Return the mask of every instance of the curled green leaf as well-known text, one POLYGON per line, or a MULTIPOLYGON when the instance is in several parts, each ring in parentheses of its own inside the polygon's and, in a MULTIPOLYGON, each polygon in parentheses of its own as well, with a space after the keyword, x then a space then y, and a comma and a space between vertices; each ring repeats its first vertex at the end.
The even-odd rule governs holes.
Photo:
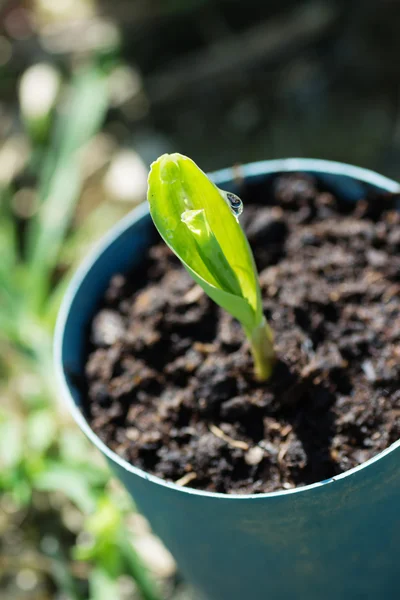
POLYGON ((217 285, 221 290, 225 290, 234 295, 240 296, 241 290, 239 282, 234 271, 230 266, 217 240, 208 223, 204 209, 187 210, 182 214, 181 218, 192 234, 199 254, 205 265, 213 276, 217 285))
POLYGON ((217 188, 192 160, 180 154, 162 155, 152 166, 149 176, 148 198, 152 218, 162 238, 178 257, 193 278, 213 300, 241 322, 249 339, 255 363, 257 378, 266 379, 271 373, 273 361, 272 334, 264 318, 256 268, 250 247, 236 216, 240 214, 241 204, 238 198, 217 188))

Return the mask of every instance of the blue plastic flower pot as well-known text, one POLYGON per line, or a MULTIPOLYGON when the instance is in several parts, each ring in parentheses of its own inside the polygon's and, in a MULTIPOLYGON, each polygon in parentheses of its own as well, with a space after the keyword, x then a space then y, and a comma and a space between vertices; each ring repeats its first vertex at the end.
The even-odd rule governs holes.
MULTIPOLYGON (((84 373, 85 341, 90 321, 112 275, 130 269, 141 262, 143 254, 149 245, 153 226, 146 206, 141 206, 113 228, 79 269, 70 286, 60 312, 55 339, 55 357, 59 384, 63 395, 80 427, 106 457, 116 475, 124 484, 154 529, 174 555, 183 574, 208 600, 397 600, 400 596, 400 441, 364 464, 331 479, 293 490, 257 495, 226 495, 183 488, 148 474, 129 464, 104 445, 91 429, 81 411, 82 397, 69 373, 84 373)), ((243 176, 250 179, 266 179, 281 172, 301 171, 313 174, 334 192, 352 201, 362 197, 369 188, 398 193, 399 184, 370 171, 334 162, 302 159, 288 159, 255 163, 243 167, 243 176)), ((232 169, 226 169, 211 176, 222 188, 235 190, 232 169)))

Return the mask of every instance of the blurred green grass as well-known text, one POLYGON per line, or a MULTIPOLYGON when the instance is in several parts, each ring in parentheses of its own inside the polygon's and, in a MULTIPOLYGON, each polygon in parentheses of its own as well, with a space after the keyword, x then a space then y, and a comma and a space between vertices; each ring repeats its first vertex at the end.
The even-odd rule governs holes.
POLYGON ((107 52, 94 50, 63 70, 55 61, 29 73, 34 86, 44 86, 49 73, 58 80, 56 92, 42 111, 37 105, 31 112, 29 94, 36 94, 24 73, 20 86, 18 116, 2 145, 0 165, 0 572, 0 597, 5 600, 36 599, 90 600, 131 599, 156 600, 169 595, 168 588, 159 585, 157 574, 151 573, 135 548, 135 535, 142 535, 135 524, 133 503, 115 482, 110 482, 109 471, 57 401, 51 356, 52 334, 59 303, 81 249, 90 243, 131 207, 109 204, 100 193, 90 210, 80 209, 87 217, 79 217, 78 203, 82 203, 83 191, 92 185, 96 195, 96 182, 103 176, 102 165, 86 170, 84 157, 94 146, 111 104, 110 81, 119 65, 118 48, 107 46, 107 52), (20 154, 21 139, 24 152, 20 154))
POLYGON ((70 273, 55 277, 61 247, 66 240, 83 184, 79 153, 100 129, 108 107, 107 78, 109 73, 94 61, 74 71, 67 85, 67 97, 64 111, 55 115, 50 111, 44 125, 49 131, 49 141, 44 150, 40 148, 35 136, 31 136, 32 158, 28 169, 35 169, 39 202, 36 214, 21 227, 12 211, 15 188, 12 182, 1 190, 0 240, 3 258, 0 264, 0 302, 1 393, 0 424, 0 481, 2 517, 0 521, 0 564, 5 575, 0 583, 11 598, 14 583, 27 592, 38 589, 40 598, 51 597, 52 589, 61 590, 70 600, 120 598, 119 580, 122 575, 130 576, 135 584, 138 596, 146 600, 155 600, 160 597, 152 580, 130 541, 126 521, 132 507, 125 494, 108 486, 109 473, 103 464, 96 464, 87 442, 56 405, 51 355, 51 337, 59 296, 70 273), (29 519, 30 531, 25 540, 26 527, 20 528, 29 519), (54 524, 47 533, 47 519, 53 520, 54 524))

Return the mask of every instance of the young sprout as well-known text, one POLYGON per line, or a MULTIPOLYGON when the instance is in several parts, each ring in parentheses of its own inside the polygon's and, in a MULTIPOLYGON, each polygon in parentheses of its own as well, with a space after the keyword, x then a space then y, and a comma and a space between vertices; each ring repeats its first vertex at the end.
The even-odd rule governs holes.
POLYGON ((161 236, 181 261, 188 272, 207 294, 219 305, 241 322, 249 342, 254 361, 256 377, 262 381, 268 379, 272 372, 274 361, 273 334, 263 315, 261 295, 254 259, 247 240, 238 221, 242 208, 241 200, 235 195, 218 189, 192 160, 180 154, 163 155, 151 165, 148 183, 148 198, 151 216, 161 236))

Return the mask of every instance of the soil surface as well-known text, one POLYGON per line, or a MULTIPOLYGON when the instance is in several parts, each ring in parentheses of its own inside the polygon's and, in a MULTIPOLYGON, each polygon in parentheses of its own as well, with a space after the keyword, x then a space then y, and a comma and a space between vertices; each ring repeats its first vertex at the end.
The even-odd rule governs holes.
POLYGON ((254 381, 249 350, 240 325, 215 305, 194 283, 162 241, 156 238, 140 270, 128 276, 115 274, 92 324, 86 368, 87 414, 93 429, 110 448, 137 467, 181 485, 224 493, 259 493, 292 488, 332 477, 371 458, 400 438, 400 215, 395 210, 399 199, 392 194, 372 195, 353 205, 321 189, 313 177, 292 174, 278 177, 271 183, 250 183, 240 191, 245 207, 241 221, 251 243, 259 270, 265 313, 275 333, 278 359, 273 377, 266 384, 254 381))

